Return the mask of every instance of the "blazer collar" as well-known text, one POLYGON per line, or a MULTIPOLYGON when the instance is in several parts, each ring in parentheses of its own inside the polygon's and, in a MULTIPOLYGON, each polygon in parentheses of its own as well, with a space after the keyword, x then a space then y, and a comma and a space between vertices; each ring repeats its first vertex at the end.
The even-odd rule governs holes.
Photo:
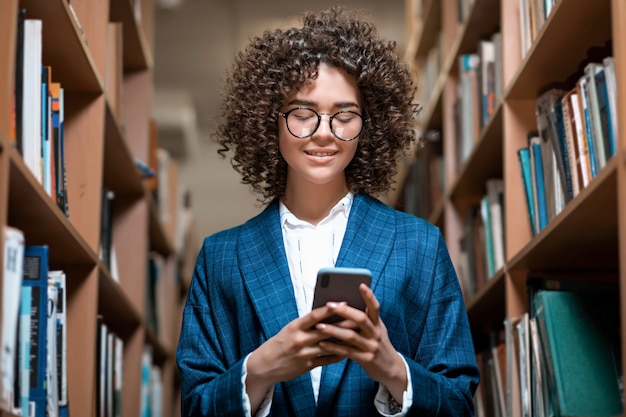
MULTIPOLYGON (((256 257, 243 256, 239 251, 240 269, 252 303, 259 319, 266 340, 277 333, 286 325, 297 317, 297 309, 280 226, 278 203, 274 201, 261 213, 243 226, 239 241, 239 247, 247 247, 247 253, 256 253, 256 257)), ((358 193, 354 199, 336 266, 369 268, 372 273, 372 289, 375 289, 391 252, 395 238, 395 221, 391 213, 391 208, 368 196, 358 193)), ((314 415, 315 411, 314 397, 308 373, 284 384, 291 398, 305 398, 304 403, 295 405, 299 411, 298 416, 314 415), (306 389, 311 393, 302 393, 306 389)), ((333 402, 347 362, 346 360, 328 366, 323 370, 318 403, 330 406, 333 402)))

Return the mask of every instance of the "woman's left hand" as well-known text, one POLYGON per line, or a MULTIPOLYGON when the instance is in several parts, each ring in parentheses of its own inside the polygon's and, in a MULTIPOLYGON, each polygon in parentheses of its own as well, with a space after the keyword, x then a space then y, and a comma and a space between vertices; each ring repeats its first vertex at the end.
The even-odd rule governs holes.
POLYGON ((407 376, 404 362, 390 341, 386 327, 379 315, 380 305, 373 292, 367 285, 361 284, 359 290, 366 304, 365 312, 359 310, 349 306, 345 303, 337 303, 332 306, 334 313, 346 319, 348 322, 341 322, 336 325, 319 323, 315 326, 318 331, 341 341, 341 343, 322 341, 318 343, 321 348, 331 354, 348 357, 361 365, 370 378, 384 385, 398 402, 402 403, 402 396, 407 386, 407 376), (352 323, 346 327, 345 323, 352 323), (340 323, 344 323, 343 327, 340 323))

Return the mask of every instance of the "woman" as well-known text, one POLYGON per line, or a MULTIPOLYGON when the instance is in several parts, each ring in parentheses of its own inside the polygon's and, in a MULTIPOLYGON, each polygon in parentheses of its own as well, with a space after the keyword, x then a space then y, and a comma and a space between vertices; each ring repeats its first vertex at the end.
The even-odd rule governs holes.
POLYGON ((409 73, 394 51, 395 45, 379 38, 373 25, 335 8, 319 14, 306 14, 303 27, 265 32, 239 54, 229 75, 223 107, 223 119, 216 134, 222 156, 231 151, 233 166, 267 206, 262 213, 242 225, 207 237, 198 258, 185 308, 177 355, 182 384, 182 415, 187 416, 367 416, 390 415, 453 416, 473 415, 472 397, 479 377, 460 285, 439 230, 425 221, 394 210, 372 197, 389 189, 398 159, 414 140, 415 106, 411 104, 415 91, 409 73), (363 284, 359 289, 367 307, 364 312, 341 302, 310 310, 318 269, 330 266, 359 267, 372 271, 371 288, 363 284), (335 325, 319 322, 335 313, 345 319, 335 325))

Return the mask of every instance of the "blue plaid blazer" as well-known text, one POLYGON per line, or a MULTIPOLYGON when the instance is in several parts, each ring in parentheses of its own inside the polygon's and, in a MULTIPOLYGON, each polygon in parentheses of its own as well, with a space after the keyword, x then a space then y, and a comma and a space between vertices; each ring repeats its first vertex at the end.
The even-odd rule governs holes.
MULTIPOLYGON (((474 349, 459 283, 439 230, 425 221, 398 211, 366 195, 356 194, 336 265, 368 268, 373 272, 372 288, 381 305, 381 316, 394 346, 405 358, 409 365, 413 387, 413 405, 408 415, 433 416, 473 416, 472 397, 479 378, 474 349)), ((220 232, 206 239, 198 256, 193 278, 184 309, 182 327, 176 355, 181 381, 183 416, 243 416, 241 374, 244 357, 298 316, 280 225, 278 203, 272 203, 264 211, 241 226, 220 232)), ((345 360, 323 368, 318 402, 316 406, 309 373, 275 385, 271 416, 316 417, 342 416, 349 417, 379 416, 373 404, 378 384, 371 380, 356 362, 345 360)))

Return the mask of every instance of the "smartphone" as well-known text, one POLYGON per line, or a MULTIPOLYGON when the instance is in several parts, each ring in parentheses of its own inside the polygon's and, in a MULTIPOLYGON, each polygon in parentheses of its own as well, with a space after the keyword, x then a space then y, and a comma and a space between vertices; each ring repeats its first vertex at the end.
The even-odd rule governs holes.
MULTIPOLYGON (((319 270, 314 294, 313 309, 324 305, 330 301, 340 302, 344 301, 353 307, 364 311, 366 306, 358 288, 362 282, 370 287, 372 275, 370 270, 363 268, 332 267, 334 268, 323 268, 319 270)), ((333 315, 321 321, 325 323, 335 323, 344 320, 341 316, 333 315)))

